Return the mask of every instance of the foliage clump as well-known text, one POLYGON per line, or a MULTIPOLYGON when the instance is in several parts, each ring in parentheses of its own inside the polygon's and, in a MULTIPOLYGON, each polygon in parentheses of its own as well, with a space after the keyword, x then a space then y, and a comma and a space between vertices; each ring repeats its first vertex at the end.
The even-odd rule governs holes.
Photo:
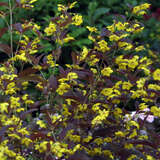
POLYGON ((134 39, 134 35, 143 32, 144 27, 142 23, 134 18, 145 15, 150 5, 146 3, 131 8, 131 16, 120 20, 114 19, 113 24, 105 27, 101 30, 92 26, 85 26, 88 31, 87 36, 91 44, 71 53, 72 63, 61 65, 60 60, 64 46, 72 41, 78 40, 70 34, 70 27, 80 27, 83 23, 83 17, 79 14, 70 12, 77 2, 74 2, 67 5, 58 4, 58 12, 55 17, 51 18, 49 24, 45 26, 40 26, 34 22, 27 20, 22 23, 12 23, 13 11, 13 7, 21 7, 27 9, 31 9, 34 5, 35 0, 27 1, 22 0, 15 3, 2 3, 10 13, 9 15, 2 13, 0 15, 3 19, 7 18, 11 19, 8 28, 10 35, 10 44, 0 44, 1 49, 9 57, 0 65, 0 94, 1 98, 0 105, 0 159, 4 160, 11 159, 22 160, 34 158, 43 160, 66 159, 81 159, 86 160, 94 158, 103 159, 119 159, 123 160, 144 159, 151 160, 156 159, 160 159, 160 145, 159 134, 155 132, 153 127, 147 122, 149 116, 160 118, 159 98, 160 90, 160 69, 153 65, 154 61, 146 56, 141 56, 140 53, 147 51, 147 47, 134 39), (52 52, 46 53, 42 53, 43 45, 47 40, 53 47, 52 52), (18 38, 14 47, 13 43, 13 37, 15 34, 18 38), (135 110, 135 115, 131 117, 130 110, 135 110))

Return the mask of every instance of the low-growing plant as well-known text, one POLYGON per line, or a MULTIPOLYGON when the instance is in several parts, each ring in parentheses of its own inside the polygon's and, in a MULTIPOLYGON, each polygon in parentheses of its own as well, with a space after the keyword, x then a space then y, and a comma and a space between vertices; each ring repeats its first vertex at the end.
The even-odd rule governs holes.
POLYGON ((90 26, 85 27, 89 34, 85 37, 91 42, 90 47, 84 46, 82 50, 71 50, 71 56, 68 64, 63 64, 62 47, 73 41, 77 41, 76 37, 72 37, 69 29, 75 27, 79 28, 83 22, 83 18, 80 14, 71 12, 77 1, 66 5, 58 4, 57 13, 45 26, 39 26, 34 21, 28 20, 23 23, 17 22, 13 23, 13 7, 18 7, 26 9, 31 9, 34 5, 35 0, 23 0, 13 3, 9 0, 9 3, 0 3, 7 8, 0 14, 3 19, 9 19, 8 28, 1 31, 1 37, 6 32, 10 32, 10 44, 1 43, 0 48, 7 55, 7 59, 0 66, 0 144, 0 158, 4 160, 13 159, 19 160, 30 159, 52 160, 59 159, 77 160, 106 159, 122 160, 145 159, 149 160, 160 159, 160 135, 156 132, 154 127, 148 123, 149 116, 160 117, 159 99, 160 91, 160 69, 153 65, 154 62, 146 56, 140 56, 144 52, 149 49, 134 39, 134 35, 139 34, 143 31, 144 27, 142 23, 136 20, 134 16, 143 16, 150 5, 146 3, 131 8, 131 18, 119 20, 114 20, 112 25, 107 26, 102 30, 98 30, 96 27, 90 26), (51 53, 42 53, 46 40, 52 48, 51 53), (130 115, 130 111, 135 111, 134 116, 130 115), (14 41, 14 34, 19 38, 14 41), (16 47, 12 44, 15 43, 16 47))

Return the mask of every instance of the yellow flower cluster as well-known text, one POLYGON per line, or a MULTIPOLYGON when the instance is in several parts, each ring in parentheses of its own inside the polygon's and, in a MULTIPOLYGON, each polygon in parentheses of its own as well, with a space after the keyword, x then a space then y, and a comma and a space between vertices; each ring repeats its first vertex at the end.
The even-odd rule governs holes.
POLYGON ((20 4, 21 3, 23 8, 29 9, 34 7, 34 5, 32 5, 33 3, 37 1, 38 0, 20 0, 20 4))
POLYGON ((70 85, 65 82, 69 81, 71 84, 72 82, 76 84, 76 81, 75 81, 78 77, 78 75, 77 74, 73 72, 70 72, 68 73, 66 78, 63 78, 59 79, 60 84, 57 90, 55 91, 60 95, 62 95, 68 91, 71 87, 70 85))
POLYGON ((98 110, 98 114, 91 122, 92 125, 95 126, 101 124, 102 124, 103 121, 106 120, 107 116, 108 118, 109 112, 109 111, 104 109, 102 110, 98 110))
POLYGON ((74 37, 73 37, 68 34, 67 33, 66 38, 63 39, 64 43, 67 43, 71 41, 75 40, 74 37))
POLYGON ((142 4, 138 6, 135 6, 133 9, 132 13, 138 15, 142 15, 146 14, 146 13, 145 9, 146 11, 150 6, 150 4, 146 3, 142 4))
POLYGON ((72 3, 67 6, 65 6, 62 4, 58 4, 58 10, 59 12, 66 11, 69 9, 70 9, 74 8, 77 2, 78 1, 76 1, 72 3))
POLYGON ((81 61, 85 60, 87 56, 89 51, 88 50, 86 47, 83 47, 83 51, 81 53, 80 57, 80 61, 81 61))
POLYGON ((56 31, 56 24, 55 24, 51 22, 50 22, 49 26, 45 28, 44 32, 48 35, 46 36, 49 36, 53 35, 56 31))
POLYGON ((17 60, 26 62, 30 62, 29 55, 32 55, 38 52, 38 44, 40 41, 40 39, 38 37, 32 40, 34 41, 31 41, 29 37, 25 35, 23 35, 24 40, 20 40, 19 42, 21 46, 21 50, 20 48, 19 53, 14 56, 15 57, 10 58, 10 61, 17 61, 17 60))
POLYGON ((76 14, 76 16, 75 14, 72 18, 72 22, 73 20, 72 24, 78 26, 82 24, 83 23, 83 19, 81 15, 76 14))
POLYGON ((49 66, 53 68, 56 66, 56 65, 53 59, 54 58, 52 54, 49 54, 47 57, 47 64, 51 65, 49 66))
POLYGON ((64 93, 69 92, 67 91, 71 88, 70 85, 66 84, 68 83, 63 83, 63 81, 59 86, 57 90, 56 91, 59 95, 63 95, 64 93))
POLYGON ((159 68, 157 69, 153 72, 153 79, 156 80, 160 81, 160 69, 159 68))
POLYGON ((74 130, 69 130, 66 135, 66 138, 69 139, 74 142, 80 142, 81 138, 81 136, 73 134, 74 132, 74 130))
POLYGON ((115 62, 119 67, 119 69, 123 69, 124 70, 128 69, 132 71, 136 69, 136 67, 139 69, 145 70, 143 71, 148 75, 150 72, 148 68, 149 65, 153 63, 150 61, 151 60, 145 57, 141 59, 139 59, 139 56, 135 55, 137 56, 133 56, 133 58, 129 59, 122 58, 125 56, 121 55, 117 57, 115 62))
POLYGON ((104 76, 108 76, 108 78, 113 71, 110 67, 107 67, 105 68, 102 70, 101 69, 101 74, 104 76))
POLYGON ((108 48, 108 43, 104 40, 102 40, 98 42, 98 46, 95 47, 96 50, 97 48, 97 50, 102 52, 105 53, 105 52, 110 50, 109 46, 108 48))

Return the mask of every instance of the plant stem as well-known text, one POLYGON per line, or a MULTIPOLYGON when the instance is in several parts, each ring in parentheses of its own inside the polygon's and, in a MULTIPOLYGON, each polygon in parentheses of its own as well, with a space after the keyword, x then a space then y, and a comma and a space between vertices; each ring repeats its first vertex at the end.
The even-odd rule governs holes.
POLYGON ((9 0, 9 6, 10 20, 10 28, 9 26, 10 34, 10 43, 11 51, 12 59, 14 55, 13 54, 13 25, 12 27, 13 23, 13 18, 12 7, 11 0, 9 0))

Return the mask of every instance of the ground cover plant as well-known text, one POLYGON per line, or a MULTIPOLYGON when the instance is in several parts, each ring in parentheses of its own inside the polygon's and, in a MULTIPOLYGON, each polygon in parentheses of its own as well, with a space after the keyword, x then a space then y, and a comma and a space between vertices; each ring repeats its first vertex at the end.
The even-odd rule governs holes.
POLYGON ((9 41, 0 41, 0 51, 7 55, 0 64, 0 159, 5 160, 38 160, 36 159, 45 160, 65 159, 72 160, 94 160, 98 159, 129 160, 143 159, 149 160, 160 159, 160 135, 153 123, 159 120, 160 114, 159 98, 160 92, 160 70, 158 63, 143 54, 149 52, 154 58, 154 54, 151 49, 147 44, 142 44, 141 39, 136 40, 137 35, 143 32, 145 25, 142 24, 141 20, 151 5, 147 3, 142 3, 136 6, 130 6, 129 14, 125 16, 119 15, 114 18, 112 24, 104 27, 100 30, 93 26, 84 26, 82 14, 74 13, 73 9, 79 2, 75 2, 66 4, 61 3, 57 5, 57 12, 55 16, 50 18, 42 27, 31 20, 24 19, 19 22, 14 22, 14 10, 22 9, 30 11, 34 7, 36 0, 20 0, 13 1, 9 0, 8 2, 0 2, 2 9, 0 13, 0 17, 6 23, 6 27, 0 29, 0 37, 3 39, 4 34, 9 33, 9 41), (87 33, 86 38, 88 43, 82 47, 70 49, 71 56, 67 57, 69 63, 63 63, 63 47, 72 42, 76 42, 78 38, 72 35, 73 28, 81 28, 81 26, 86 29, 87 33), (47 42, 53 50, 44 49, 47 42))

